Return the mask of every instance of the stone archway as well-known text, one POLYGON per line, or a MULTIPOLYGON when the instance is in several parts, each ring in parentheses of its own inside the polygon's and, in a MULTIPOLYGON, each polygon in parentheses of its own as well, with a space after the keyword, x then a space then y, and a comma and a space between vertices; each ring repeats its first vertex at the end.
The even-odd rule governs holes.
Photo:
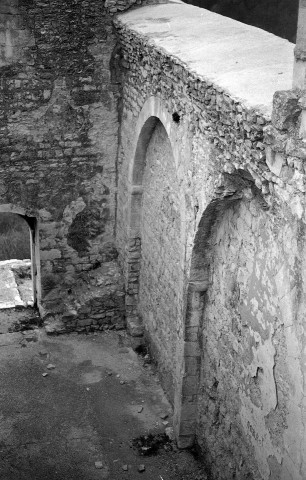
POLYGON ((190 148, 188 137, 188 128, 164 108, 159 98, 150 97, 139 116, 136 126, 135 146, 131 156, 126 182, 128 193, 128 201, 123 205, 121 215, 125 207, 126 234, 125 239, 124 266, 126 281, 126 311, 128 332, 134 336, 145 334, 149 339, 152 353, 158 361, 162 383, 171 401, 174 401, 177 375, 177 356, 180 356, 183 326, 184 299, 185 243, 185 196, 182 184, 185 180, 184 171, 190 148))
POLYGON ((41 284, 40 263, 39 244, 39 240, 38 221, 36 217, 30 213, 25 209, 9 204, 2 204, 0 207, 0 213, 11 213, 16 214, 22 217, 28 225, 30 233, 31 267, 31 271, 32 285, 34 306, 41 307, 41 284))
MULTIPOLYGON (((127 237, 126 242, 124 268, 126 276, 126 314, 128 331, 134 336, 142 335, 143 331, 142 321, 139 317, 137 308, 139 288, 139 275, 141 259, 141 223, 143 192, 143 181, 146 164, 146 157, 147 149, 153 133, 158 125, 162 125, 166 135, 171 145, 171 149, 176 172, 181 168, 179 164, 180 152, 178 126, 171 115, 163 105, 161 101, 158 97, 150 97, 146 102, 139 116, 135 129, 135 146, 129 163, 127 183, 128 193, 128 204, 126 210, 127 237)), ((181 209, 181 223, 184 224, 185 206, 185 199, 182 194, 180 199, 181 209)), ((181 228, 180 235, 181 244, 184 245, 184 237, 185 233, 183 228, 181 228)))
POLYGON ((201 344, 200 337, 207 290, 210 284, 210 271, 211 253, 210 242, 212 230, 216 222, 230 206, 242 198, 246 191, 250 191, 253 182, 249 174, 244 171, 233 175, 224 174, 220 184, 214 196, 204 211, 200 220, 194 240, 189 277, 186 288, 185 313, 182 370, 179 375, 175 398, 174 425, 177 440, 179 448, 188 448, 194 444, 196 435, 199 387, 201 364, 201 344))

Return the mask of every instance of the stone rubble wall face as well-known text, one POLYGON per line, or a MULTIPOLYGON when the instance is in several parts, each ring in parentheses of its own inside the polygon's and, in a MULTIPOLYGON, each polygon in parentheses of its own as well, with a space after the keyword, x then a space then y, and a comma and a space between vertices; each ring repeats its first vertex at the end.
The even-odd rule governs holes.
POLYGON ((133 0, 104 1, 70 0, 5 0, 0 6, 0 205, 24 209, 29 216, 37 217, 40 239, 40 254, 42 289, 45 310, 65 310, 72 297, 66 298, 67 291, 73 289, 77 275, 118 257, 114 244, 115 232, 118 133, 119 123, 118 110, 120 95, 120 75, 116 53, 116 35, 112 24, 114 14, 140 2, 133 0))
MULTIPOLYGON (((197 438, 215 479, 250 478, 256 479, 285 478, 289 471, 293 480, 302 480, 305 457, 303 439, 303 410, 302 405, 304 368, 301 360, 304 347, 303 313, 305 309, 304 267, 305 183, 305 150, 299 136, 302 107, 301 92, 279 92, 275 94, 272 119, 267 118, 259 111, 248 108, 204 78, 199 78, 183 64, 127 27, 119 19, 114 22, 119 34, 124 75, 119 175, 117 238, 121 265, 129 254, 129 169, 136 149, 135 126, 150 97, 159 98, 171 119, 173 113, 179 114, 179 124, 173 123, 171 131, 177 132, 171 140, 172 146, 180 142, 181 158, 177 160, 175 172, 165 174, 156 162, 154 178, 162 177, 166 187, 177 184, 186 204, 180 203, 183 231, 184 265, 185 283, 178 285, 178 296, 169 316, 173 316, 177 308, 176 338, 157 321, 167 312, 168 305, 159 290, 160 278, 154 242, 145 249, 146 274, 140 273, 141 302, 136 292, 132 313, 142 315, 145 328, 155 350, 160 371, 165 373, 175 361, 179 367, 172 369, 172 381, 164 380, 164 387, 177 386, 185 374, 182 396, 190 405, 183 422, 183 435, 196 428, 197 438), (198 260, 208 270, 209 286, 205 299, 205 308, 199 326, 190 326, 185 332, 184 311, 178 299, 184 298, 190 270, 195 237, 208 208, 217 201, 222 203, 211 221, 212 229, 198 260), (145 299, 151 299, 152 291, 156 294, 155 302, 160 304, 151 313, 145 306, 145 299), (236 191, 238 195, 231 206, 222 206, 236 191), (141 285, 144 275, 152 277, 152 282, 141 285), (195 401, 199 410, 195 421, 193 414, 195 401), (185 359, 180 367, 180 359, 185 348, 185 359), (175 360, 166 357, 175 353, 175 360), (295 351, 292 360, 289 352, 295 351)), ((144 228, 148 228, 161 213, 157 203, 143 204, 144 228)), ((175 261, 161 250, 159 254, 169 271, 176 271, 175 261)), ((170 216, 158 228, 162 242, 165 238, 170 216)), ((126 267, 126 281, 130 278, 126 267)))
MULTIPOLYGON (((110 67, 115 40, 112 24, 112 16, 100 1, 87 2, 81 1, 19 1, 19 7, 13 10, 11 24, 6 28, 22 28, 30 39, 21 52, 21 46, 13 46, 13 54, 0 69, 1 76, 0 139, 1 156, 0 171, 0 203, 24 208, 29 215, 38 218, 39 223, 43 297, 49 295, 51 290, 60 285, 70 288, 77 273, 91 269, 93 264, 112 260, 116 255, 114 239, 117 141, 118 121, 117 103, 119 96, 118 80, 110 67), (14 18, 19 19, 19 24, 14 23, 14 18)), ((58 297, 54 303, 62 303, 58 297)))

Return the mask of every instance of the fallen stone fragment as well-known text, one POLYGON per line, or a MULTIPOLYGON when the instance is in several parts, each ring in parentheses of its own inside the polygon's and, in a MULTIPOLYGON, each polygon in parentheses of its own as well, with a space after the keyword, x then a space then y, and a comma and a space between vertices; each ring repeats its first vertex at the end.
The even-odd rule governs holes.
POLYGON ((46 368, 49 370, 55 369, 56 368, 55 365, 52 364, 48 364, 46 368))
POLYGON ((108 376, 112 376, 112 372, 110 371, 108 371, 107 374, 108 376))
POLYGON ((95 464, 95 468, 98 469, 102 469, 103 467, 103 462, 101 461, 96 461, 95 464))
POLYGON ((175 439, 173 427, 168 427, 165 429, 165 433, 170 440, 174 440, 175 439))
POLYGON ((122 465, 122 470, 127 471, 128 471, 128 465, 124 464, 126 465, 122 465))
POLYGON ((121 380, 120 383, 121 385, 125 384, 125 381, 121 380))
POLYGON ((27 342, 36 342, 38 341, 38 337, 37 337, 36 333, 32 333, 34 334, 26 334, 25 337, 24 337, 27 342))
POLYGON ((129 348, 128 347, 124 347, 119 349, 119 353, 129 353, 129 348))
POLYGON ((145 465, 142 464, 138 466, 138 471, 140 472, 144 472, 145 470, 145 465))
POLYGON ((160 413, 160 418, 164 420, 168 417, 168 414, 166 413, 162 413, 161 415, 160 413))
POLYGON ((143 410, 143 406, 140 406, 137 411, 139 412, 137 413, 141 413, 143 410))
POLYGON ((40 356, 47 356, 48 354, 49 353, 45 350, 40 350, 39 353, 40 356))
POLYGON ((164 421, 161 423, 165 426, 166 426, 170 423, 168 421, 164 421))
POLYGON ((43 377, 47 377, 48 376, 48 372, 47 374, 46 372, 42 374, 43 377))

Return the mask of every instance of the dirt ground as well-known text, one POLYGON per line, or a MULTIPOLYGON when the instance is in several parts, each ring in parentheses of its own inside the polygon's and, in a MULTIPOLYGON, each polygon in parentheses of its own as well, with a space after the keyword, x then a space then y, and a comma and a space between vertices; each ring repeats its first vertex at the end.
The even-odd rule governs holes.
POLYGON ((72 334, 53 337, 47 336, 42 328, 20 332, 5 333, 3 327, 0 342, 0 480, 94 480, 98 479, 121 480, 141 479, 146 480, 207 480, 202 465, 188 452, 178 450, 169 440, 160 446, 156 455, 142 456, 133 445, 133 439, 143 435, 163 433, 171 424, 172 410, 163 393, 153 367, 146 359, 137 355, 129 345, 128 338, 124 332, 107 331, 85 335, 72 334))

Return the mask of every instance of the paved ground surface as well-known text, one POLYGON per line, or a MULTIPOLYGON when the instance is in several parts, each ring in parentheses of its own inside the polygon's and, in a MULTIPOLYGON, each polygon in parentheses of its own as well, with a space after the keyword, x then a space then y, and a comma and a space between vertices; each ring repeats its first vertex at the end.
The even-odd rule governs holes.
POLYGON ((163 432, 171 423, 171 408, 164 395, 151 365, 144 366, 144 360, 133 351, 124 332, 100 332, 96 334, 47 337, 43 328, 21 332, 1 333, 0 341, 0 480, 94 480, 98 479, 189 480, 206 480, 204 470, 189 452, 167 451, 162 447, 156 456, 141 456, 131 445, 132 438, 149 433, 163 432), (145 465, 145 471, 138 472, 139 465, 145 465))

